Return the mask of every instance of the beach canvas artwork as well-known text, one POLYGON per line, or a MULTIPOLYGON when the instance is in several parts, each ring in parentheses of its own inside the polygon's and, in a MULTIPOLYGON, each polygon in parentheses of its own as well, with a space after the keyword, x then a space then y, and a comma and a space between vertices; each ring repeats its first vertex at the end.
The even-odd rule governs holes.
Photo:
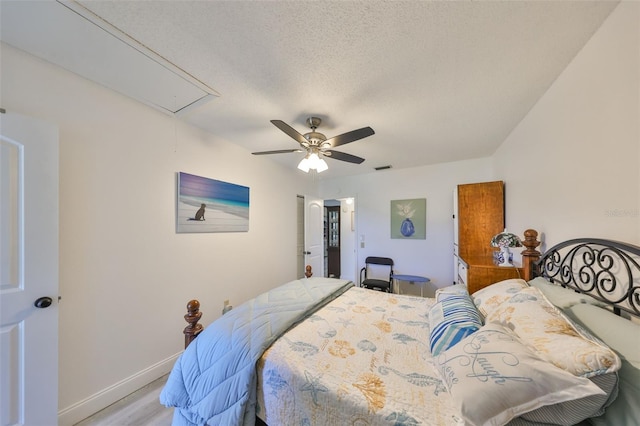
POLYGON ((177 213, 177 233, 246 232, 249 228, 249 188, 244 186, 234 184, 185 173, 179 171, 178 176, 177 213))

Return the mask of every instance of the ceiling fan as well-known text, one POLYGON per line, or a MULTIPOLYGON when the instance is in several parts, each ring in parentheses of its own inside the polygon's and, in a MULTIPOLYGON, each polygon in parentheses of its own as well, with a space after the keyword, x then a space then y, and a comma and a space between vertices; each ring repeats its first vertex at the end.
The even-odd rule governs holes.
POLYGON ((333 150, 332 148, 359 140, 372 135, 375 133, 371 127, 366 127, 348 132, 331 138, 327 139, 325 135, 316 131, 322 120, 317 117, 310 117, 305 121, 312 131, 303 135, 281 120, 270 120, 273 124, 300 144, 300 148, 257 152, 251 153, 255 155, 278 154, 284 153, 305 152, 307 153, 297 167, 307 173, 311 168, 321 172, 329 168, 322 157, 327 157, 352 163, 359 164, 365 161, 363 158, 342 152, 333 150))

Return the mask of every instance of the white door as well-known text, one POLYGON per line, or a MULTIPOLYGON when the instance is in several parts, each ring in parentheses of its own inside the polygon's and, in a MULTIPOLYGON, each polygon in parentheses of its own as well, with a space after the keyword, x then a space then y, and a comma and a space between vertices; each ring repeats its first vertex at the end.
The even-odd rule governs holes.
POLYGON ((58 132, 56 126, 8 112, 0 114, 0 356, 0 425, 57 425, 58 395, 58 132))
POLYGON ((305 196, 305 264, 312 266, 313 276, 318 277, 324 277, 324 242, 323 238, 324 232, 324 201, 316 197, 305 196))
POLYGON ((296 233, 297 239, 296 246, 297 254, 296 258, 297 268, 297 278, 304 278, 305 274, 305 262, 306 254, 304 236, 305 236, 304 227, 305 219, 304 221, 305 205, 304 196, 297 195, 297 224, 296 233))

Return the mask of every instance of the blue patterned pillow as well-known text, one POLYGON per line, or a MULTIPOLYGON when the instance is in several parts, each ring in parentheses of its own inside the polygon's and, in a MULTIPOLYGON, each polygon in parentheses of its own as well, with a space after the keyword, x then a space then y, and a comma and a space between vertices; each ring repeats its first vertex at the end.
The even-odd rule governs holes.
POLYGON ((482 325, 482 319, 475 305, 467 293, 458 295, 451 295, 433 305, 429 312, 430 332, 430 346, 431 352, 435 357, 441 352, 453 346, 462 339, 478 330, 482 325))

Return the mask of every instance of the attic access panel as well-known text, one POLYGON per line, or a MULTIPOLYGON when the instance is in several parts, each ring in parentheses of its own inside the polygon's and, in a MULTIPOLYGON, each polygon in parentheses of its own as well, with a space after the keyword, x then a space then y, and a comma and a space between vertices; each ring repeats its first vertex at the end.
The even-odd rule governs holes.
POLYGON ((217 92, 138 42, 76 2, 60 1, 52 2, 12 1, 0 3, 0 39, 6 43, 41 58, 106 87, 168 113, 177 113, 220 96, 217 92))

